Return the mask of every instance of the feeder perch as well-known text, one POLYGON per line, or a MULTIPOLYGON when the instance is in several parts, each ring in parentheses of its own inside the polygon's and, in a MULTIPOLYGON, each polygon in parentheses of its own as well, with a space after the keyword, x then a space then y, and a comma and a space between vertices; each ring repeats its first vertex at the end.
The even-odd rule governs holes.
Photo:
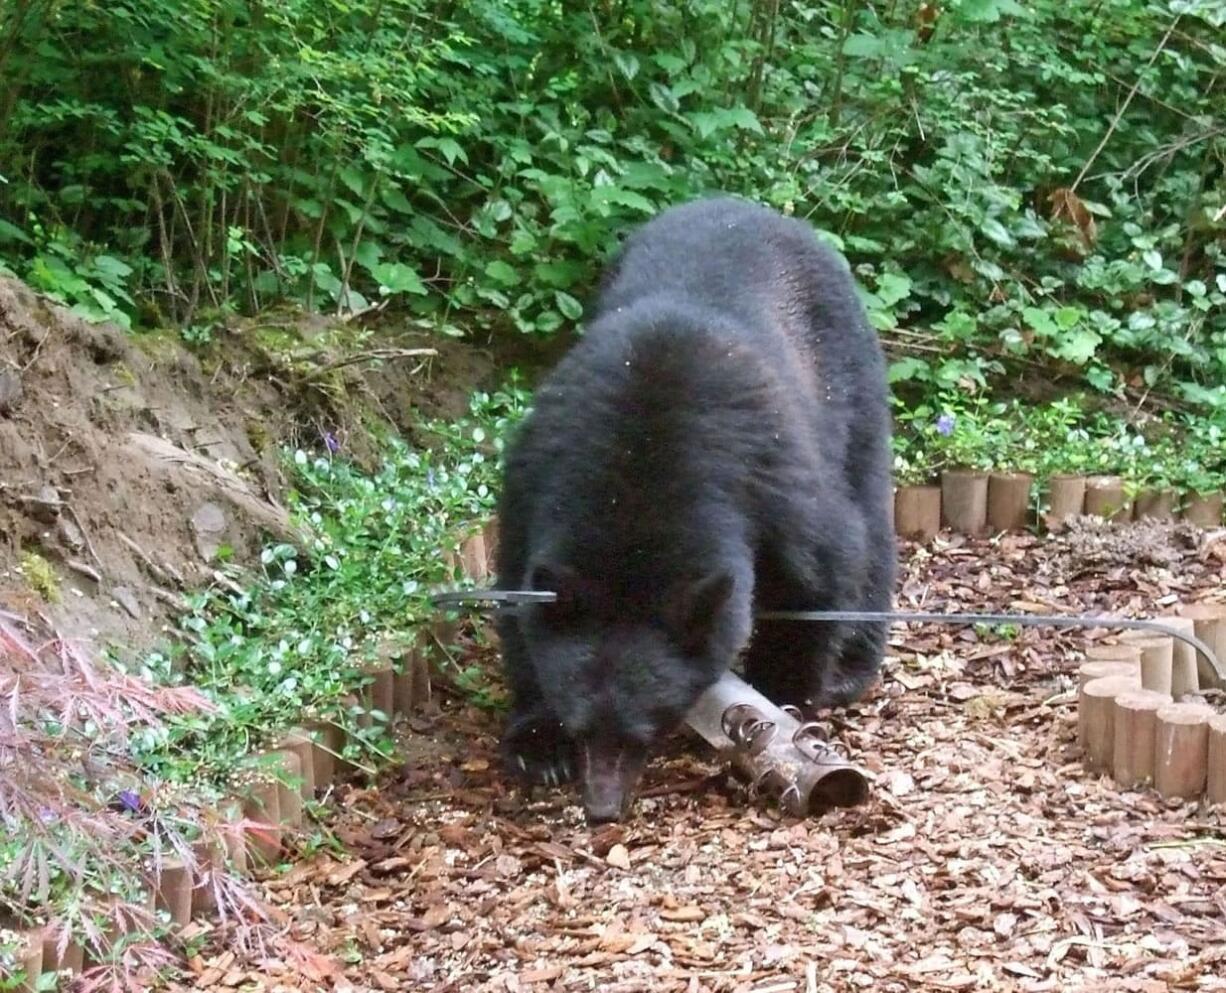
POLYGON ((772 796, 790 816, 803 817, 820 813, 832 807, 851 807, 864 803, 868 796, 868 775, 837 753, 818 733, 818 725, 802 721, 794 708, 779 708, 730 671, 700 697, 687 716, 687 724, 715 748, 730 756, 734 769, 751 783, 755 790, 772 796))

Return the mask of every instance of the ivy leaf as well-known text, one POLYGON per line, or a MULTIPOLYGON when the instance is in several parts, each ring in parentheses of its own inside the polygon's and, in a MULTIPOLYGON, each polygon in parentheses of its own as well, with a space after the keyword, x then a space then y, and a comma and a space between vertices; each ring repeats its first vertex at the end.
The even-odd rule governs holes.
POLYGON ((672 89, 658 82, 649 83, 648 92, 650 97, 657 107, 669 114, 676 114, 680 108, 680 101, 672 89))
POLYGON ((973 22, 984 23, 995 23, 1004 15, 1018 16, 1025 13, 1025 9, 1013 0, 963 0, 958 8, 958 13, 962 19, 973 22))
POLYGON ((1042 309, 1033 307, 1026 307, 1023 312, 1023 320, 1036 334, 1042 337, 1054 336, 1058 331, 1057 327, 1048 312, 1042 309))
POLYGON ((131 274, 133 270, 131 266, 113 256, 105 255, 99 255, 94 260, 95 267, 100 271, 117 279, 121 279, 131 274))
POLYGON ((439 137, 429 136, 416 142, 416 146, 420 148, 436 148, 443 156, 449 165, 453 167, 457 160, 467 164, 469 160, 464 150, 455 139, 444 136, 439 137))
POLYGON ((856 58, 876 58, 881 55, 885 47, 883 41, 876 36, 864 33, 851 34, 845 41, 842 50, 843 54, 856 58))
POLYGON ((1085 313, 1082 309, 1077 307, 1066 306, 1057 309, 1054 316, 1056 325, 1063 331, 1070 330, 1080 322, 1084 317, 1085 313))
POLYGON ((496 260, 489 263, 484 270, 485 274, 504 286, 513 286, 520 280, 518 274, 514 268, 506 262, 501 260, 496 260))
POLYGON ((351 166, 347 166, 339 170, 339 177, 343 183, 355 196, 362 197, 365 195, 365 184, 363 176, 357 169, 351 166))
POLYGON ((323 262, 318 262, 312 268, 315 284, 334 299, 339 296, 342 286, 340 279, 334 274, 328 264, 323 262))
POLYGON ((654 62, 670 76, 675 76, 685 70, 687 64, 685 60, 673 54, 667 53, 653 55, 654 62))
POLYGON ((1143 261, 1153 270, 1158 271, 1163 268, 1163 261, 1161 253, 1155 249, 1150 249, 1143 252, 1142 257, 1143 261))
MULTIPOLYGON (((0 218, 0 243, 15 241, 29 245, 33 245, 33 240, 22 230, 4 219, 0 218)), ((1224 277, 1219 276, 1219 281, 1224 277)))
POLYGON ((1102 339, 1097 332, 1084 328, 1067 334, 1062 338, 1058 346, 1051 351, 1058 357, 1079 365, 1083 365, 1093 357, 1102 339))
POLYGON ((888 382, 892 384, 897 382, 916 381, 925 381, 931 378, 931 372, 929 363, 922 359, 908 356, 897 360, 891 363, 888 370, 888 382))
POLYGON ((653 203, 641 194, 615 185, 606 185, 593 188, 591 192, 591 200, 594 205, 616 204, 634 209, 646 214, 654 213, 655 207, 653 203))
POLYGON ((616 52, 613 57, 614 62, 624 77, 628 80, 633 80, 638 73, 640 66, 638 58, 632 53, 616 52))
POLYGON ((413 268, 403 263, 380 263, 372 268, 371 275, 380 285, 380 292, 385 295, 408 293, 419 295, 428 295, 428 289, 413 268))
POLYGON ((910 296, 912 284, 909 278, 904 275, 886 272, 882 274, 878 280, 876 291, 876 295, 883 306, 889 307, 910 296))
POLYGON ((568 319, 573 321, 577 320, 582 316, 583 308, 579 301, 573 296, 563 291, 555 291, 555 301, 559 311, 568 319))
POLYGON ((1113 392, 1116 384, 1115 374, 1107 367, 1097 364, 1089 366, 1085 374, 1086 380, 1097 390, 1108 393, 1113 392))
POLYGON ((981 232, 990 239, 1003 247, 1013 247, 1016 243, 1013 237, 1000 221, 994 218, 985 218, 980 227, 981 232))
POLYGON ((363 241, 358 247, 354 255, 355 261, 369 272, 373 272, 383 256, 383 248, 378 243, 368 239, 363 241))
POLYGON ((401 189, 393 186, 385 186, 381 192, 381 197, 385 205, 398 212, 411 215, 415 212, 413 206, 401 189))
POLYGON ((764 130, 759 119, 755 113, 746 106, 736 106, 725 110, 721 112, 725 120, 738 129, 750 131, 759 134, 763 134, 764 130))
POLYGON ((718 132, 732 128, 751 131, 762 135, 763 129, 759 120, 753 112, 743 105, 731 108, 723 108, 713 111, 695 112, 689 115, 689 120, 701 138, 706 138, 718 132))

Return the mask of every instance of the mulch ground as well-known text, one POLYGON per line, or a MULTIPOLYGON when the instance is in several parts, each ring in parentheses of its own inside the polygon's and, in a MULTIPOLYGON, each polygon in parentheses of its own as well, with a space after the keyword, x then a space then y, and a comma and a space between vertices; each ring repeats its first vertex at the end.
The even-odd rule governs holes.
MULTIPOLYGON (((1072 685, 1085 635, 1026 629, 1010 639, 971 629, 896 626, 882 684, 871 696, 832 721, 833 736, 879 777, 868 805, 801 822, 753 801, 708 752, 679 739, 653 767, 631 823, 591 831, 568 790, 543 790, 531 796, 503 784, 496 763, 497 718, 450 698, 417 724, 415 754, 377 787, 344 792, 330 826, 346 853, 315 854, 266 887, 296 939, 325 957, 309 969, 268 961, 255 973, 216 950, 193 959, 197 988, 469 991, 735 991, 769 993, 870 990, 1226 990, 1226 812, 1164 801, 1151 791, 1125 792, 1081 768, 1072 685)), ((1150 526, 1124 533, 1085 527, 1042 541, 1025 535, 908 549, 898 600, 900 608, 1158 614, 1178 603, 1226 599, 1226 535, 1150 526)))

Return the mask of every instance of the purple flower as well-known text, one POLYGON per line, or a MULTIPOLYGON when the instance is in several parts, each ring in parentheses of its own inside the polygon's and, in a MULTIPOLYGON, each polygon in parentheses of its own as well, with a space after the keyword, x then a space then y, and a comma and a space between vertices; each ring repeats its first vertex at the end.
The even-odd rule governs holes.
POLYGON ((948 413, 944 413, 936 420, 936 430, 943 436, 949 436, 954 430, 956 419, 954 415, 948 413))
POLYGON ((141 805, 141 798, 137 792, 130 790, 122 790, 117 795, 117 799, 124 810, 134 813, 139 812, 141 805))
POLYGON ((57 820, 57 814, 51 809, 47 807, 40 807, 38 813, 40 820, 44 823, 51 823, 57 820))
POLYGON ((335 453, 340 450, 341 444, 334 434, 330 431, 324 431, 323 437, 326 447, 330 453, 335 453))

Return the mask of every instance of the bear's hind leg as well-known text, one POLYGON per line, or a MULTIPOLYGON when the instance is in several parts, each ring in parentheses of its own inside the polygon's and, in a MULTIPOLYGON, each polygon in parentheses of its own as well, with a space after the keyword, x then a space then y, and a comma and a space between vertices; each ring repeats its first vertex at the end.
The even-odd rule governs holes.
POLYGON ((839 641, 840 649, 838 656, 821 674, 820 684, 814 696, 814 706, 820 708, 842 706, 859 699, 877 678, 884 653, 887 635, 887 624, 883 622, 859 622, 845 624, 839 641))
POLYGON ((776 704, 805 707, 814 696, 816 688, 821 686, 826 673, 835 666, 837 655, 837 626, 823 622, 761 620, 756 623, 746 657, 746 679, 752 686, 776 704))

